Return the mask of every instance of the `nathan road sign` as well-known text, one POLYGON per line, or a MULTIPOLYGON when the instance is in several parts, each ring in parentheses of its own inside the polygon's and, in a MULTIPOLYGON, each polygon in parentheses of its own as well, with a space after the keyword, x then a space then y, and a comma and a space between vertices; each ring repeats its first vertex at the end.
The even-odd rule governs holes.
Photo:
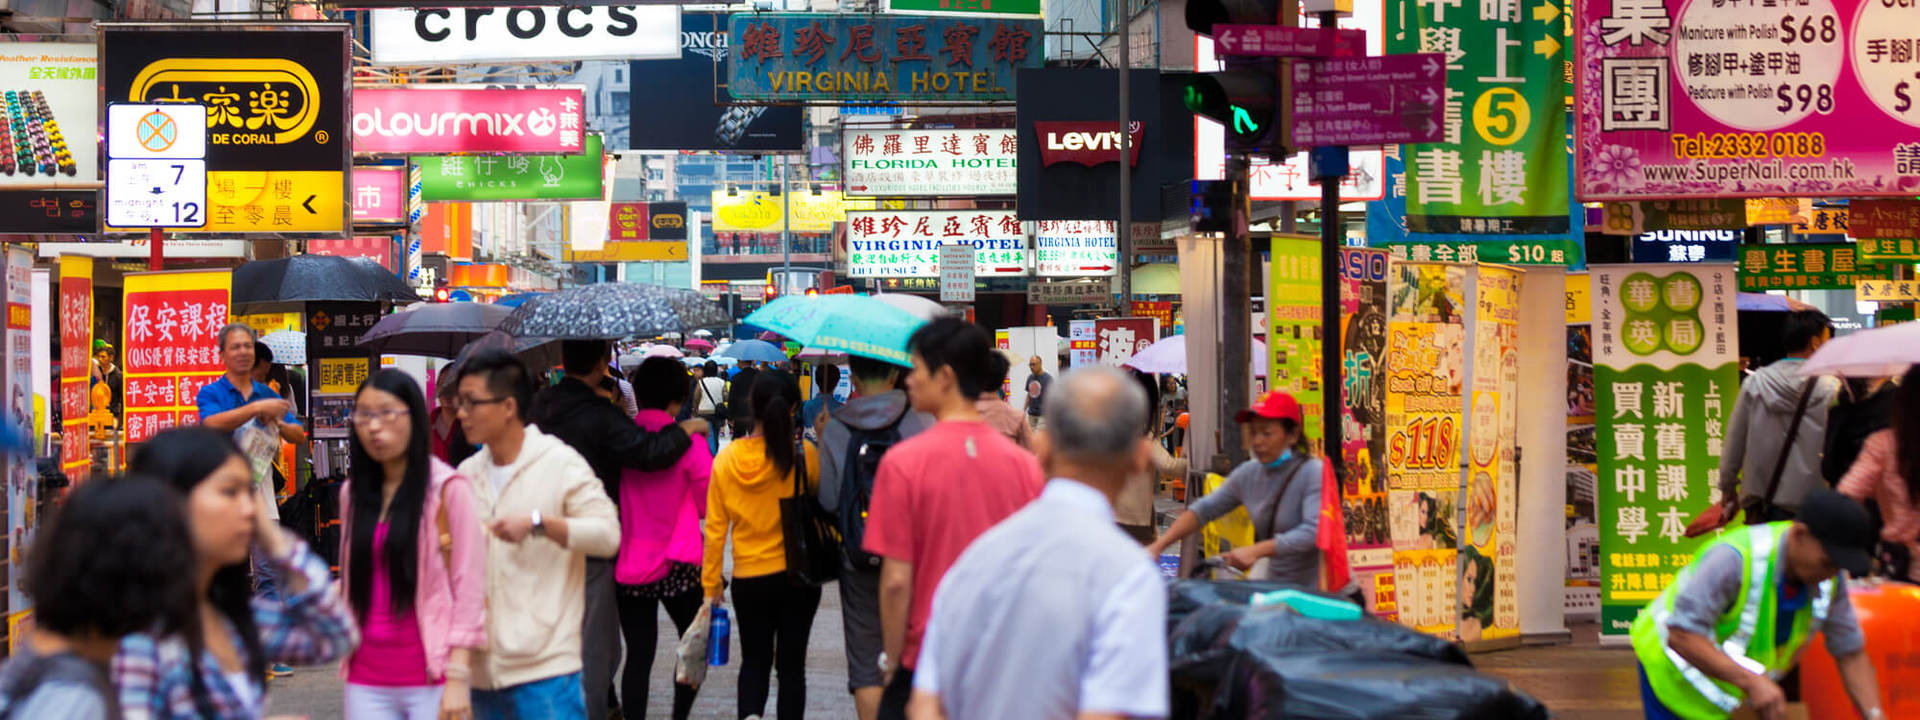
MULTIPOLYGON (((164 24, 103 23, 100 27, 102 103, 168 104, 193 103, 205 105, 206 222, 191 231, 235 234, 336 235, 351 227, 350 206, 346 201, 350 159, 346 120, 350 25, 340 23, 164 24)), ((135 229, 109 223, 108 231, 135 229)))

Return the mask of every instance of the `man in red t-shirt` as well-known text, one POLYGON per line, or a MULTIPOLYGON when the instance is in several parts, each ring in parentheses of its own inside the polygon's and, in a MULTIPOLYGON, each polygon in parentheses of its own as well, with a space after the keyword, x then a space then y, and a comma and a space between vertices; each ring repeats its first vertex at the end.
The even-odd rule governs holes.
POLYGON ((1039 496, 1046 480, 1035 457, 980 419, 974 400, 1001 380, 992 372, 994 350, 988 334, 976 325, 945 317, 925 325, 910 340, 914 368, 908 378, 908 393, 915 409, 935 415, 939 424, 887 451, 877 471, 864 542, 866 551, 884 557, 880 589, 881 618, 885 650, 880 660, 886 683, 879 716, 883 720, 904 720, 912 686, 912 676, 936 588, 950 566, 974 539, 1039 496))

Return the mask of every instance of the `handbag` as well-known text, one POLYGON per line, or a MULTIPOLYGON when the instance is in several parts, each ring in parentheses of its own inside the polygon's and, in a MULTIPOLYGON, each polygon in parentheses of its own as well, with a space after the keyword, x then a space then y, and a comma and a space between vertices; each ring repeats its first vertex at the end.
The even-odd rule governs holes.
POLYGON ((708 638, 711 631, 712 602, 703 602, 694 619, 675 647, 674 682, 698 688, 704 683, 708 666, 708 638))
POLYGON ((794 493, 780 500, 781 519, 787 574, 798 585, 816 587, 837 579, 841 565, 841 536, 832 515, 820 506, 817 495, 809 491, 805 479, 807 472, 804 441, 797 441, 794 458, 794 493))
POLYGON ((1775 500, 1785 468, 1800 430, 1805 412, 1819 378, 1809 378, 1803 385, 1787 433, 1776 460, 1766 492, 1761 496, 1743 500, 1742 505, 1748 525, 1756 525, 1792 519, 1793 513, 1775 506, 1775 500))

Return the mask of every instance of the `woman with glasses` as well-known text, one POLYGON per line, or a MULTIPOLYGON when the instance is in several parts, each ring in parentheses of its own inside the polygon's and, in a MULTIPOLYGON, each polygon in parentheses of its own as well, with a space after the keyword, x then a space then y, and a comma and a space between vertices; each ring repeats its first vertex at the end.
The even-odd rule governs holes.
POLYGON ((345 664, 345 716, 351 720, 457 720, 471 716, 469 652, 485 648, 485 536, 477 517, 469 480, 429 454, 429 423, 422 391, 406 372, 389 368, 373 375, 360 386, 352 413, 349 476, 342 490, 342 575, 351 607, 363 630, 363 640, 345 664))
POLYGON ((122 714, 126 720, 249 720, 262 716, 267 663, 318 664, 337 661, 354 647, 357 634, 351 610, 340 598, 325 560, 262 512, 247 460, 231 439, 211 429, 196 426, 170 429, 152 436, 132 459, 130 472, 163 481, 184 495, 186 519, 194 551, 196 610, 188 627, 179 633, 143 632, 123 638, 112 666, 122 714), (248 577, 249 547, 256 543, 283 583, 276 597, 254 597, 248 577))

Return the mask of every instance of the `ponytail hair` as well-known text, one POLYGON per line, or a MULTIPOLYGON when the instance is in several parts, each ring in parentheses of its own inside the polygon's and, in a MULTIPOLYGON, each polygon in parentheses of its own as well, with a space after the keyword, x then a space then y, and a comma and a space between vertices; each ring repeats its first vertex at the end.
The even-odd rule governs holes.
POLYGON ((758 373, 748 395, 751 414, 765 441, 766 456, 783 476, 791 471, 795 464, 796 419, 795 414, 800 404, 798 387, 789 374, 779 369, 758 373))

